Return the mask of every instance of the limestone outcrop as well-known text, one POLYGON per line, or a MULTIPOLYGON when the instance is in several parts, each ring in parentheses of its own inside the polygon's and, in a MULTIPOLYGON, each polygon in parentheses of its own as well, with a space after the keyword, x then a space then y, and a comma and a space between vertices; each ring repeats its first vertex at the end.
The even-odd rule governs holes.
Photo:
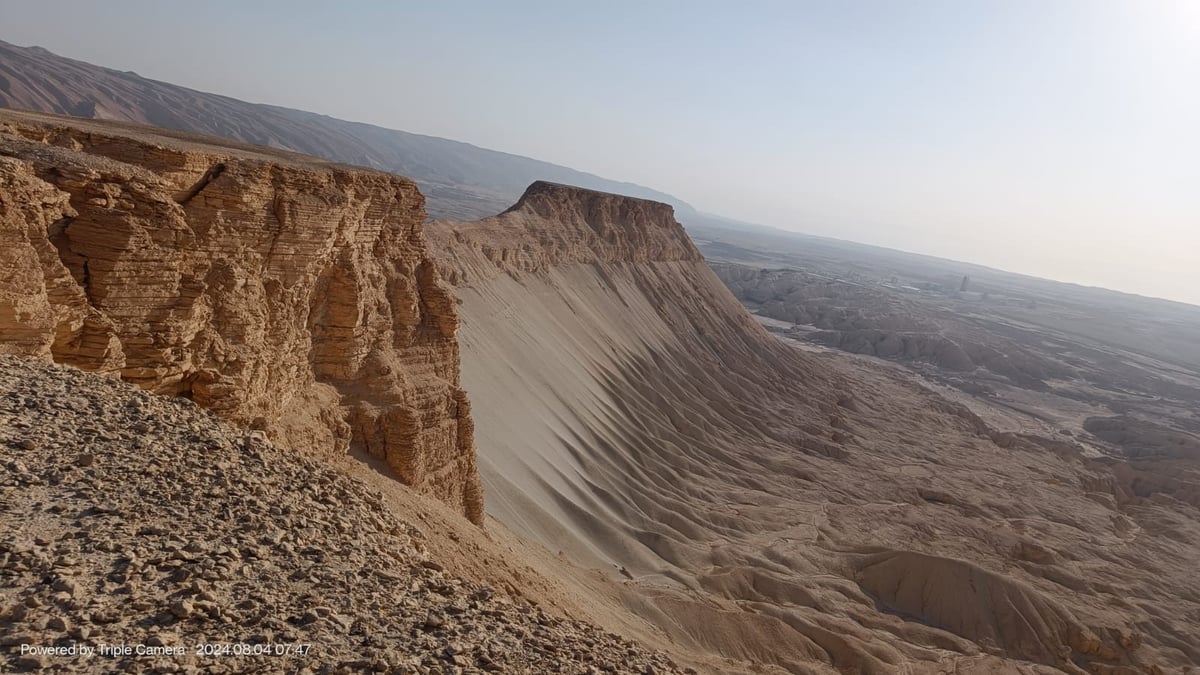
POLYGON ((0 328, 4 337, 0 351, 53 359, 105 374, 115 374, 123 362, 123 353, 111 321, 89 304, 83 290, 59 259, 58 253, 46 234, 67 218, 76 214, 66 193, 37 178, 30 164, 0 155, 0 268, 4 273, 0 280, 0 328))
POLYGON ((667 262, 702 262, 703 258, 674 216, 673 208, 667 204, 542 181, 530 185, 517 203, 497 216, 475 222, 440 222, 429 230, 446 279, 456 286, 472 281, 471 272, 488 273, 497 269, 512 272, 539 272, 556 265, 667 262))
POLYGON ((187 397, 240 426, 260 429, 282 445, 336 455, 356 446, 385 461, 402 481, 457 506, 473 522, 482 520, 482 494, 475 466, 470 407, 460 384, 455 303, 429 254, 423 234, 424 200, 414 183, 404 178, 236 144, 144 128, 0 111, 0 352, 44 358, 119 377, 155 393, 187 397))

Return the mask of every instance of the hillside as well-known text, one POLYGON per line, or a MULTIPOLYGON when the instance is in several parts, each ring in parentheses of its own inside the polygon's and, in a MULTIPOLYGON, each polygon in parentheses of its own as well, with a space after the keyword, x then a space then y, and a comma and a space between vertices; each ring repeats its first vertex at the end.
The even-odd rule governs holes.
POLYGON ((265 673, 294 672, 358 673, 499 672, 679 672, 668 659, 585 623, 563 619, 492 588, 451 575, 424 545, 427 535, 392 512, 382 494, 326 465, 236 430, 184 400, 150 396, 133 386, 73 369, 0 355, 0 467, 0 632, 6 653, 0 660, 3 672, 146 672, 265 673), (76 642, 96 649, 91 655, 20 654, 15 646, 69 647, 76 642), (158 654, 101 654, 102 644, 146 647, 158 654))
POLYGON ((496 214, 517 199, 526 186, 537 179, 563 182, 600 190, 669 202, 689 213, 692 207, 668 195, 634 184, 610 180, 562 166, 455 141, 342 120, 299 110, 251 103, 161 82, 63 57, 37 47, 21 47, 0 41, 0 106, 88 118, 144 123, 165 128, 228 138, 258 145, 290 150, 325 159, 392 172, 415 180, 428 200, 427 207, 432 217, 470 219, 496 214))
POLYGON ((1126 672, 1122 668, 1179 668, 1200 660, 1193 629, 1200 598, 1187 588, 1200 537, 1187 485, 1172 483, 1167 465, 1140 474, 1121 462, 1089 461, 1080 446, 995 432, 974 415, 891 368, 796 350, 762 330, 709 269, 667 206, 564 186, 534 184, 511 210, 476 223, 433 222, 427 232, 440 267, 460 298, 462 377, 472 399, 480 468, 491 513, 519 534, 582 566, 602 569, 625 583, 617 595, 629 611, 655 621, 679 645, 787 672, 1126 672))

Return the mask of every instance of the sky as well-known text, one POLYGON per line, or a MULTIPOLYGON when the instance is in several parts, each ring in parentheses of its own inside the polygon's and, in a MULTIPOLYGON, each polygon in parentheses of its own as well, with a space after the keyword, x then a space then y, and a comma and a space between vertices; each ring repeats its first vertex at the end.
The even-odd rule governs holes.
POLYGON ((708 212, 775 227, 968 261, 1012 271, 1200 304, 1200 0, 892 0, 766 1, 443 2, 83 2, 7 0, 0 5, 0 39, 210 92, 458 140, 545 160, 666 191, 708 212))

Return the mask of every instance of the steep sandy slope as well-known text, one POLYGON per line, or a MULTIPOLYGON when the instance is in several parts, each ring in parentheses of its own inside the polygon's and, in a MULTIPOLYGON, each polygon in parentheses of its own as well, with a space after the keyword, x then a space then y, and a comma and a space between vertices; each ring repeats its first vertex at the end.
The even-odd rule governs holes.
POLYGON ((991 433, 975 417, 892 371, 794 352, 761 330, 707 268, 666 206, 539 182, 509 212, 474 223, 433 223, 427 231, 445 277, 459 288, 464 387, 471 393, 489 512, 524 536, 587 567, 601 567, 629 579, 621 598, 630 609, 658 623, 679 645, 796 672, 939 672, 1179 670, 1200 660, 1200 600, 1191 578, 1200 552, 1200 512, 1163 493, 1131 491, 1119 468, 1089 464, 1070 447, 991 433))
POLYGON ((355 445, 382 459, 407 483, 457 506, 467 517, 479 522, 482 512, 468 401, 460 386, 455 304, 428 254, 422 232, 423 199, 413 182, 393 175, 324 163, 312 158, 136 127, 0 110, 0 352, 39 357, 121 377, 155 393, 185 396, 242 426, 261 429, 286 446, 338 457, 355 445))

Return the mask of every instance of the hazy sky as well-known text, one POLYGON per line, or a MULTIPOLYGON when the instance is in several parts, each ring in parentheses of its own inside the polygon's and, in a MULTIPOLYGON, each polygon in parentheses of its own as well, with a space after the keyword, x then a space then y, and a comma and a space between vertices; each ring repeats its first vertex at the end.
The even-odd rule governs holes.
POLYGON ((457 140, 543 159, 670 192, 705 211, 774 226, 987 264, 1008 270, 1200 303, 1200 0, 1002 0, 770 2, 213 2, 7 2, 0 3, 0 38, 194 88, 457 140))

